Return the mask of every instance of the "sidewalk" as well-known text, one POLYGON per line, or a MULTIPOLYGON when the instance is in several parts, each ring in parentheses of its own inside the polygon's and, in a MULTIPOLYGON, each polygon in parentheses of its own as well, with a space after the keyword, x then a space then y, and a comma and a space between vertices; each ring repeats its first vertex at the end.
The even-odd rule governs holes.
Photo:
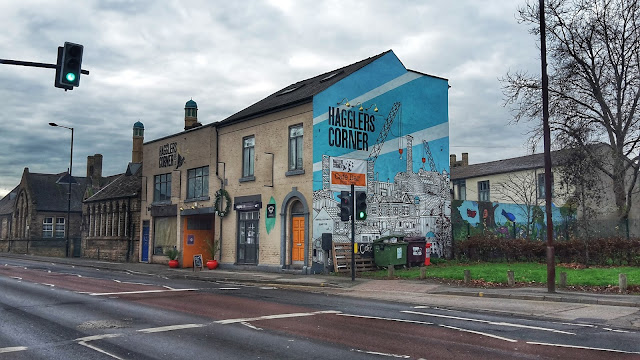
POLYGON ((382 280, 357 278, 353 282, 350 276, 324 275, 303 275, 297 274, 226 270, 222 269, 213 270, 171 269, 166 265, 141 263, 119 263, 80 258, 55 258, 7 253, 0 253, 0 257, 24 259, 34 261, 104 269, 177 279, 181 278, 194 280, 259 284, 286 287, 295 287, 304 290, 353 297, 375 299, 423 306, 451 308, 535 317, 543 317, 562 320, 587 321, 640 330, 640 296, 560 291, 549 293, 546 288, 538 287, 503 288, 473 288, 437 283, 427 280, 382 280))

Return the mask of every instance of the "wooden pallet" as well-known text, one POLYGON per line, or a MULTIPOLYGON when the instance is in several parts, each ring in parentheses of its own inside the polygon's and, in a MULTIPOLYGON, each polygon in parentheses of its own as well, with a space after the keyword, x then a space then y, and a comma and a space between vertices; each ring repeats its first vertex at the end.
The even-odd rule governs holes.
MULTIPOLYGON (((334 271, 339 273, 346 272, 351 272, 351 259, 352 249, 350 243, 333 243, 333 249, 334 271)), ((356 272, 363 271, 369 271, 376 270, 376 266, 372 257, 364 257, 359 254, 356 254, 354 259, 356 272)))

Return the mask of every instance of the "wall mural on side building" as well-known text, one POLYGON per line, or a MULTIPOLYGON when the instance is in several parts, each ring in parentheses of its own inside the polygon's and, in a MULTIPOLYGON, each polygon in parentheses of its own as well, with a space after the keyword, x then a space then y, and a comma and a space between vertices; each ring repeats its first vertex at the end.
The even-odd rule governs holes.
POLYGON ((395 55, 391 52, 342 80, 314 97, 314 129, 313 150, 314 172, 313 215, 313 262, 317 264, 323 262, 322 233, 331 233, 333 243, 349 243, 351 239, 351 223, 340 221, 338 192, 331 184, 331 158, 355 159, 366 163, 367 219, 356 222, 355 238, 360 253, 371 252, 373 241, 383 236, 421 236, 431 243, 435 256, 447 256, 451 250, 449 170, 448 105, 447 95, 448 85, 446 80, 406 70, 395 55))
MULTIPOLYGON (((543 239, 546 235, 546 218, 544 206, 485 202, 454 200, 452 204, 452 212, 451 217, 453 225, 453 236, 456 241, 464 240, 471 236, 485 234, 492 234, 512 238, 543 239)), ((565 236, 576 216, 575 211, 565 207, 558 207, 552 204, 552 215, 555 236, 565 236)))

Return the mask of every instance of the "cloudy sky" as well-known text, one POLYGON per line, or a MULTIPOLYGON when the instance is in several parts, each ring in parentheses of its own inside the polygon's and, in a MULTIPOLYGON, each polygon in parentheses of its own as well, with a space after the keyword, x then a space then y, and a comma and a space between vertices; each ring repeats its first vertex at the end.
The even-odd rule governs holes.
POLYGON ((512 118, 509 109, 504 107, 500 79, 507 71, 521 69, 537 75, 540 71, 539 52, 536 39, 525 26, 517 23, 515 13, 524 0, 397 0, 329 1, 317 0, 193 1, 145 0, 83 1, 0 1, 0 58, 55 64, 58 47, 66 41, 84 44, 83 68, 91 72, 81 76, 80 87, 68 92, 54 87, 54 69, 0 65, 0 197, 18 184, 24 168, 28 166, 31 172, 60 173, 68 169, 70 131, 48 126, 50 121, 74 128, 73 174, 85 176, 87 155, 103 154, 103 175, 122 173, 131 159, 132 126, 137 120, 144 123, 146 141, 183 131, 184 105, 191 97, 199 104, 198 118, 204 124, 219 121, 288 85, 392 49, 407 68, 449 79, 450 142, 452 153, 468 152, 472 164, 528 154, 526 144, 528 125, 509 125, 512 118))

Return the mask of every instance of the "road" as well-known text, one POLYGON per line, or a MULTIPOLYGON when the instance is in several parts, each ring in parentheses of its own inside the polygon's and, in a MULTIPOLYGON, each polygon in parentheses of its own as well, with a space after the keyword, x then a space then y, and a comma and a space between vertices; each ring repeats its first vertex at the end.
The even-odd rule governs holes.
POLYGON ((507 359, 599 359, 603 358, 640 359, 639 333, 583 322, 557 322, 456 310, 454 304, 446 309, 353 298, 257 285, 253 286, 189 280, 178 280, 146 275, 15 259, 4 259, 0 265, 0 359, 177 359, 200 358, 225 359, 507 359))

